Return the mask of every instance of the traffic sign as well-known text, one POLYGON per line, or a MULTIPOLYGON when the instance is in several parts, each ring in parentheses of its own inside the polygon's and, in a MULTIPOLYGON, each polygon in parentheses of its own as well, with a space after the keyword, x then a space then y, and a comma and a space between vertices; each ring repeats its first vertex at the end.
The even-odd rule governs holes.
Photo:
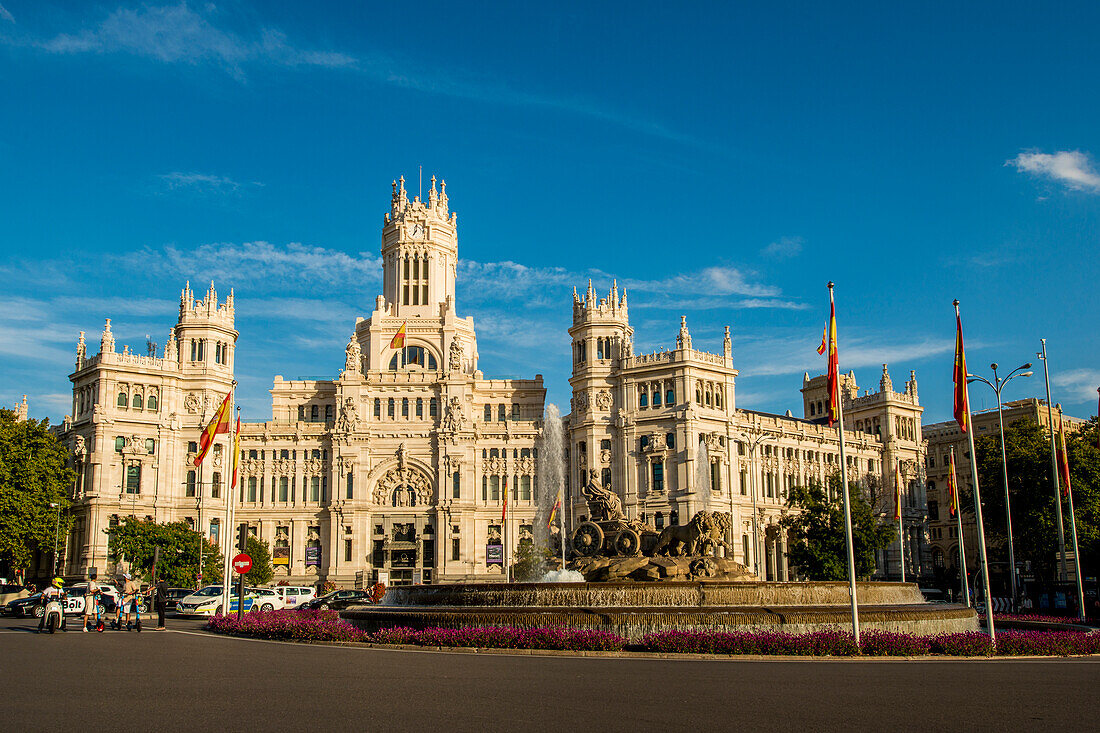
POLYGON ((247 574, 251 570, 252 564, 252 559, 247 553, 239 553, 232 560, 232 566, 235 572, 241 575, 247 574))

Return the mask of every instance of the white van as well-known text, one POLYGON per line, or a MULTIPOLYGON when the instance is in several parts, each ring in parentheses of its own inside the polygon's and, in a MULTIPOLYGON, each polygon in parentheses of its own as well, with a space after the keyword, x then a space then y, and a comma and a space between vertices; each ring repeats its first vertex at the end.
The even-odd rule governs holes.
POLYGON ((284 608, 293 608, 316 597, 316 590, 312 587, 304 586, 275 586, 270 589, 275 591, 283 602, 284 608))

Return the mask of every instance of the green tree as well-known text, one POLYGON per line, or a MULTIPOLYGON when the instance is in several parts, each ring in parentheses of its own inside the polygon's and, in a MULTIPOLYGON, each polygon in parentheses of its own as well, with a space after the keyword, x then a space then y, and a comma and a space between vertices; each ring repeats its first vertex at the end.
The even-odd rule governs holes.
POLYGON ((67 465, 68 451, 49 430, 48 420, 16 420, 14 411, 0 409, 0 563, 6 563, 12 571, 23 571, 32 563, 35 551, 53 554, 55 531, 62 552, 73 521, 68 511, 75 474, 67 465), (61 525, 58 529, 58 511, 61 525))
POLYGON ((262 585, 270 582, 274 575, 268 543, 249 534, 247 539, 246 552, 252 560, 252 567, 245 577, 247 585, 254 586, 262 585))
MULTIPOLYGON (((795 511, 781 520, 781 525, 787 529, 789 537, 789 558, 802 574, 813 580, 847 580, 847 567, 842 488, 839 474, 827 478, 829 490, 817 483, 790 489, 786 506, 795 511)), ((896 539, 896 531, 892 523, 878 521, 871 509, 871 505, 858 486, 850 483, 854 556, 857 577, 867 578, 874 572, 876 551, 885 547, 896 539)))
POLYGON ((533 543, 525 542, 520 544, 513 559, 512 568, 512 574, 514 579, 519 582, 531 582, 539 580, 551 567, 557 567, 553 562, 556 558, 555 554, 547 548, 537 549, 533 543))
MULTIPOLYGON (((1009 491, 1011 500, 1014 553, 1018 563, 1030 561, 1038 577, 1055 578, 1058 543, 1057 539, 1056 496, 1052 474, 1049 434, 1034 421, 1020 420, 1005 428, 1005 453, 1007 460, 1009 491)), ((1095 419, 1083 431, 1068 436, 1067 446, 1083 575, 1095 574, 1100 553, 1100 451, 1096 444, 1095 419)), ((1007 530, 1000 440, 995 435, 982 437, 975 444, 982 499, 984 524, 992 562, 1007 563, 1007 530)), ((1063 518, 1067 550, 1072 549, 1069 528, 1068 501, 1063 499, 1063 518)), ((973 500, 969 490, 964 496, 964 507, 973 509, 973 500)))
POLYGON ((163 578, 170 586, 193 587, 198 569, 199 548, 202 547, 203 569, 203 583, 219 583, 223 575, 223 557, 221 551, 184 522, 160 523, 125 516, 120 524, 109 531, 109 549, 113 555, 130 563, 131 573, 150 581, 155 548, 160 546, 160 562, 157 570, 158 578, 163 578))

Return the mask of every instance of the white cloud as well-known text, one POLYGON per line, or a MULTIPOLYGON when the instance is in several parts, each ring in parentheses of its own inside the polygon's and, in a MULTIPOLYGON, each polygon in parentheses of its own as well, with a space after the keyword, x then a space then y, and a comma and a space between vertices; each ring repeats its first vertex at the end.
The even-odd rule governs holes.
POLYGON ((1050 179, 1063 184, 1071 189, 1100 193, 1100 174, 1094 168, 1088 155, 1080 151, 1060 151, 1052 154, 1042 153, 1021 153, 1005 163, 1023 172, 1042 178, 1050 179))
MULTIPOLYGON (((1083 368, 1054 374, 1051 379, 1054 385, 1062 388, 1068 392, 1072 401, 1085 401, 1091 403, 1097 400, 1097 388, 1100 388, 1100 370, 1083 368)), ((1057 395, 1053 395, 1051 399, 1057 403, 1057 395)))
POLYGON ((168 191, 179 191, 184 190, 196 193, 218 195, 241 193, 242 185, 262 187, 264 184, 257 182, 242 184, 228 177, 194 172, 173 172, 157 176, 168 191))
POLYGON ((354 66, 356 59, 338 52, 300 49, 289 43, 284 33, 273 29, 262 29, 258 38, 249 40, 214 26, 202 15, 191 10, 185 1, 176 6, 146 7, 138 9, 119 8, 112 12, 95 27, 72 34, 61 34, 38 45, 46 51, 62 54, 90 53, 126 53, 168 63, 180 63, 195 65, 210 63, 221 67, 237 79, 244 80, 243 65, 251 61, 289 67, 314 66, 334 68, 354 66))
POLYGON ((802 237, 788 237, 786 236, 770 243, 760 251, 765 257, 778 258, 787 258, 796 256, 802 252, 804 241, 802 237))
POLYGON ((4 20, 15 24, 15 20, 11 13, 2 5, 0 5, 0 20, 4 20))
MULTIPOLYGON (((760 377, 808 372, 812 375, 825 373, 825 357, 816 354, 816 348, 820 340, 820 333, 782 337, 735 337, 734 358, 744 373, 760 377)), ((840 368, 845 372, 851 369, 878 368, 884 363, 892 363, 904 368, 905 364, 952 352, 954 345, 953 339, 922 338, 908 343, 889 343, 877 338, 863 337, 840 343, 840 368)), ((894 377, 900 380, 903 375, 895 373, 894 377)))

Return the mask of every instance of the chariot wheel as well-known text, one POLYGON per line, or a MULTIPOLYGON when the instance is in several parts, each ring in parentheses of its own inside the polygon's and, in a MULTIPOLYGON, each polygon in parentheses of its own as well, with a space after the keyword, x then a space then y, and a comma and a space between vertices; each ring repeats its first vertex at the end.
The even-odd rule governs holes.
POLYGON ((640 538, 637 532, 631 529, 624 529, 615 538, 613 544, 617 554, 621 556, 633 556, 638 554, 640 550, 640 538))
POLYGON ((604 534, 599 526, 591 522, 582 522, 573 534, 572 545, 575 552, 581 556, 594 557, 601 551, 604 540, 604 534))

